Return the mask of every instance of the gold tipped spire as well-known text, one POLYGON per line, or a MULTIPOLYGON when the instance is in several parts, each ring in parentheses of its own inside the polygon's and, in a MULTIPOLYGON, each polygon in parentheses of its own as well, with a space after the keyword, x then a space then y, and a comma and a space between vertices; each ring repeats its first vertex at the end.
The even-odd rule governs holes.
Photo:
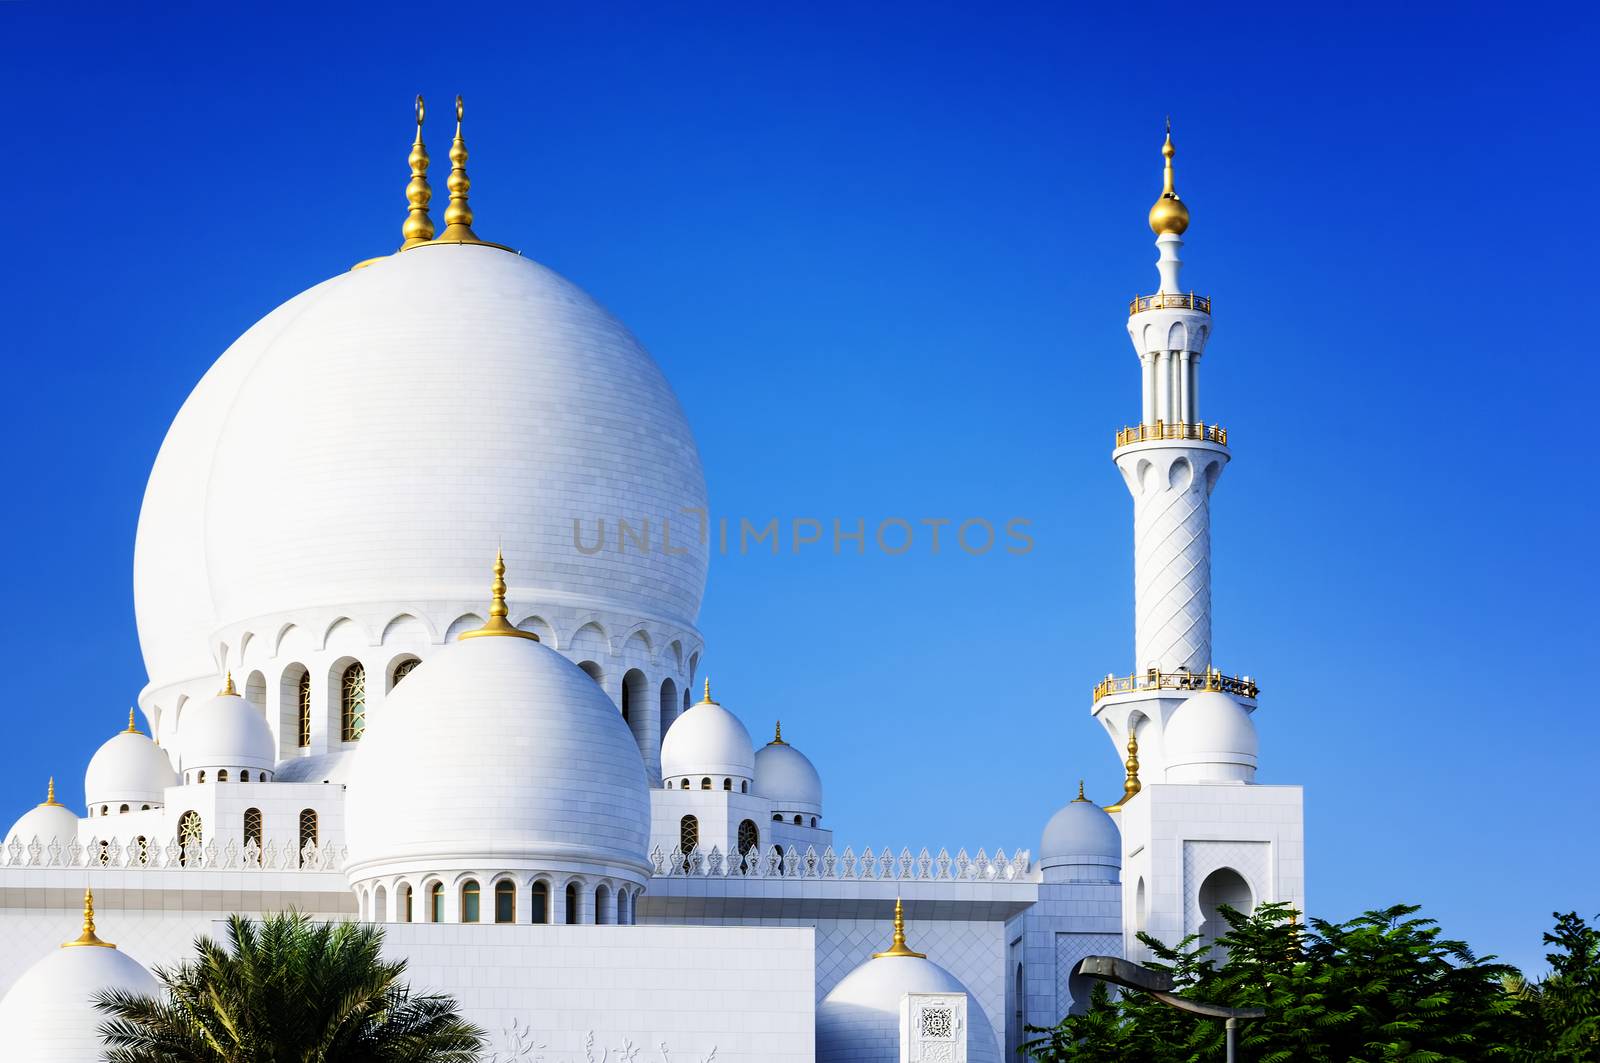
POLYGON ((226 676, 225 686, 218 692, 218 696, 237 696, 237 691, 234 685, 231 674, 231 670, 227 670, 226 676))
POLYGON ((136 723, 135 709, 130 706, 128 716, 128 725, 125 733, 142 734, 139 730, 136 723))
POLYGON ((63 943, 62 947, 72 947, 89 946, 115 948, 114 944, 103 941, 97 937, 95 926, 92 889, 86 889, 84 899, 82 932, 77 939, 63 943))
POLYGON ((411 170, 411 177, 406 189, 409 212, 402 229, 404 241, 400 249, 402 251, 431 241, 436 233, 429 212, 432 192, 426 176, 430 161, 423 140, 422 131, 425 115, 425 105, 423 95, 416 96, 416 134, 408 160, 411 170))
POLYGON ((701 703, 717 705, 718 703, 712 698, 709 677, 708 675, 704 680, 703 695, 701 703))
POLYGON ((1080 778, 1079 782, 1078 793, 1073 803, 1083 802, 1087 804, 1088 800, 1085 795, 1084 780, 1080 778))
POLYGON ((771 744, 780 745, 788 745, 782 737, 781 726, 781 719, 776 721, 775 726, 775 736, 771 744))
POLYGON ((447 228, 437 237, 440 242, 483 243, 472 230, 473 213, 468 204, 468 193, 471 183, 466 171, 466 163, 468 156, 461 129, 464 112, 463 99, 459 94, 456 98, 457 127, 449 155, 452 167, 447 183, 450 199, 444 215, 447 228))
POLYGON ((1164 172, 1164 187, 1161 195, 1150 210, 1148 220, 1151 230, 1157 235, 1181 235, 1189 225, 1189 212, 1175 191, 1175 180, 1173 162, 1175 151, 1171 136, 1170 116, 1167 120, 1166 139, 1161 151, 1165 159, 1164 172))
POLYGON ((507 586, 504 579, 506 569, 502 551, 497 550, 492 587, 492 599, 488 621, 481 628, 461 633, 457 638, 461 640, 487 636, 508 636, 540 641, 536 633, 520 629, 509 623, 506 600, 507 586))
POLYGON ((1105 807, 1106 812, 1119 812, 1142 788, 1139 778, 1138 744, 1135 729, 1130 723, 1127 748, 1128 756, 1125 764, 1126 774, 1123 796, 1113 805, 1105 807))
POLYGON ((48 806, 58 806, 61 804, 56 800, 53 775, 48 779, 47 790, 47 797, 43 805, 48 806))
POLYGON ((895 908, 893 937, 891 947, 886 951, 874 953, 873 958, 899 957, 918 958, 925 958, 925 954, 914 951, 907 946, 905 931, 902 900, 897 897, 895 908))

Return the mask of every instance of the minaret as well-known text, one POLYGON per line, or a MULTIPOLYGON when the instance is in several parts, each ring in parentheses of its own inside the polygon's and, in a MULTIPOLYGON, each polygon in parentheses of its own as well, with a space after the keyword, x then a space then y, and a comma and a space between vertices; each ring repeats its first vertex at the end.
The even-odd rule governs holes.
POLYGON ((1230 456, 1223 428, 1203 424, 1198 403, 1199 364, 1211 330, 1211 303, 1207 297, 1184 291, 1180 282, 1182 236, 1189 224, 1188 210, 1176 193, 1170 121, 1165 145, 1164 189, 1149 213, 1149 225, 1157 237, 1159 284, 1156 294, 1136 297, 1129 306, 1128 331, 1142 368, 1142 415, 1140 425, 1119 431, 1114 458, 1135 500, 1135 673, 1205 672, 1212 666, 1209 497, 1230 456))

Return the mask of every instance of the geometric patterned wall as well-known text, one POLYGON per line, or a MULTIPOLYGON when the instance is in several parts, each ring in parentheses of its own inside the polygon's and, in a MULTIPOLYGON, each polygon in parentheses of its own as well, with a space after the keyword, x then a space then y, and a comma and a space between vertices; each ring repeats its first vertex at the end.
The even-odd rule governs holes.
MULTIPOLYGON (((1090 934, 1056 933, 1056 980, 1057 1014, 1064 1016, 1070 1013, 1074 1002, 1070 984, 1072 971, 1084 957, 1092 955, 1105 955, 1118 956, 1122 955, 1123 939, 1121 934, 1090 934)), ((1093 980, 1085 982, 1084 993, 1092 989, 1093 980)))
POLYGON ((1253 904, 1258 905, 1271 898, 1270 843, 1263 841, 1185 841, 1183 851, 1185 908, 1184 913, 1185 935, 1198 933, 1205 918, 1199 908, 1199 890, 1206 877, 1219 868, 1227 867, 1239 873, 1250 886, 1253 904))

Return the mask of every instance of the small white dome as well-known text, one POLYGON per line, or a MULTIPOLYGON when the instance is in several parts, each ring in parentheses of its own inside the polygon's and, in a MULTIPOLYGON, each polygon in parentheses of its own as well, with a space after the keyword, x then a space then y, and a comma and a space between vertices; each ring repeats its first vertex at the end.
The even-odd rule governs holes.
MULTIPOLYGON (((661 758, 663 779, 713 777, 713 787, 720 788, 719 778, 732 777, 741 780, 753 780, 755 772, 755 757, 749 732, 738 718, 715 701, 710 700, 708 683, 704 699, 681 715, 672 723, 662 744, 661 758)), ((691 787, 698 787, 698 781, 691 781, 691 787)))
POLYGON ((1231 781, 1252 782, 1257 765, 1258 737, 1251 717, 1234 698, 1218 690, 1194 694, 1178 707, 1165 726, 1162 739, 1167 765, 1164 779, 1169 783, 1185 783, 1231 781))
POLYGON ((158 806, 164 802, 164 788, 177 785, 178 777, 165 752, 150 738, 137 730, 130 713, 129 729, 117 734, 103 744, 92 757, 85 774, 85 799, 90 808, 103 804, 118 807, 126 803, 136 809, 142 805, 158 806))
POLYGON ((195 770, 238 769, 272 772, 276 762, 274 738, 260 710, 232 691, 231 679, 224 692, 198 704, 185 707, 179 721, 180 768, 185 773, 195 770))
POLYGON ((1118 826, 1100 806, 1083 798, 1080 791, 1080 796, 1055 813, 1044 830, 1038 862, 1046 882, 1081 881, 1119 881, 1122 839, 1118 826))
POLYGON ((5 1057, 36 1063, 80 1063, 105 1057, 98 1027, 109 1018, 92 1004, 95 994, 112 989, 149 995, 160 994, 160 985, 147 969, 119 949, 105 944, 69 944, 56 949, 25 971, 0 1002, 0 1036, 5 1046, 5 1057))
POLYGON ((755 753, 755 793, 773 802, 777 811, 807 812, 820 815, 823 795, 821 777, 808 757, 782 739, 780 730, 774 740, 755 753))
POLYGON ((608 873, 642 882, 648 874, 649 789, 641 753, 615 705, 585 672, 556 651, 529 638, 473 637, 448 645, 418 667, 390 694, 382 712, 372 717, 354 758, 346 801, 347 867, 352 883, 387 874, 416 874, 472 867, 608 873))
POLYGON ((815 1023, 816 1063, 896 1063, 900 1060, 899 1013, 901 1000, 906 993, 958 992, 967 994, 967 1063, 1001 1063, 1000 1047, 981 1004, 953 974, 929 959, 910 956, 883 956, 864 961, 836 985, 817 1006, 815 1023))
POLYGON ((79 819, 74 812, 54 800, 54 787, 52 779, 47 796, 47 800, 22 815, 12 826, 6 837, 7 842, 14 838, 26 845, 36 838, 47 847, 54 838, 65 845, 78 835, 79 819))

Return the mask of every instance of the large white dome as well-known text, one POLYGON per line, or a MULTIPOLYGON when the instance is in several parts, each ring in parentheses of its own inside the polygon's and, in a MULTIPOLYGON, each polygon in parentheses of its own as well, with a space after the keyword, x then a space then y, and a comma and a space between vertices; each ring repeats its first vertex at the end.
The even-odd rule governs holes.
POLYGON ((1248 712, 1233 697, 1218 691, 1207 691, 1192 695, 1178 707, 1166 724, 1163 739, 1166 762, 1165 782, 1190 783, 1227 781, 1250 782, 1254 779, 1259 749, 1256 728, 1248 712))
POLYGON ((1056 812, 1048 823, 1043 833, 1038 862, 1046 882, 1085 881, 1119 881, 1122 844, 1120 829, 1104 809, 1083 797, 1081 790, 1079 797, 1056 812))
POLYGON ((675 779, 689 778, 691 788, 699 788, 699 779, 710 776, 713 788, 721 789, 723 777, 749 782, 754 778, 755 760, 752 740, 744 724, 732 713, 718 703, 710 700, 709 680, 704 697, 673 721, 661 746, 662 777, 670 787, 675 779))
POLYGON ((700 606, 708 562, 698 516, 682 512, 707 505, 702 468, 685 415, 658 367, 625 327, 573 284, 528 259, 489 246, 444 244, 416 248, 331 279, 281 306, 231 346, 191 394, 167 435, 147 488, 136 547, 135 588, 139 634, 154 688, 216 671, 208 638, 226 625, 302 608, 395 602, 424 613, 430 604, 476 600, 483 557, 498 542, 523 559, 513 597, 524 605, 603 610, 692 627, 700 606), (648 548, 619 547, 618 520, 650 525, 648 548), (575 546, 574 521, 589 548, 603 519, 606 548, 588 554, 575 546), (662 520, 671 518, 672 550, 663 547, 662 520))
POLYGON ((24 813, 11 827, 5 837, 5 841, 17 840, 26 846, 36 838, 43 846, 49 846, 53 840, 58 840, 64 847, 78 835, 79 819, 73 811, 55 801, 53 778, 47 791, 47 800, 24 813))
POLYGON ((780 730, 771 742, 755 753, 755 790, 758 795, 772 800, 776 809, 787 812, 794 811, 821 815, 823 789, 819 773, 808 757, 782 739, 780 730))
POLYGON ((104 990, 118 990, 152 996, 160 993, 160 986, 147 969, 117 948, 104 944, 72 944, 56 949, 25 971, 0 1002, 0 1038, 6 1058, 33 1063, 80 1063, 104 1058, 104 1047, 97 1028, 108 1018, 94 1006, 93 997, 104 990))
POLYGON ((143 805, 161 805, 166 787, 177 785, 178 778, 166 753, 148 737, 136 729, 130 716, 129 728, 103 743, 91 759, 85 774, 85 799, 91 810, 98 805, 119 806, 126 803, 136 809, 143 805))
POLYGON ((353 882, 390 873, 438 872, 483 866, 609 872, 642 879, 651 869, 646 855, 651 809, 641 753, 616 707, 583 670, 541 643, 514 637, 480 637, 453 643, 416 668, 370 721, 354 759, 346 802, 347 869, 353 882))

